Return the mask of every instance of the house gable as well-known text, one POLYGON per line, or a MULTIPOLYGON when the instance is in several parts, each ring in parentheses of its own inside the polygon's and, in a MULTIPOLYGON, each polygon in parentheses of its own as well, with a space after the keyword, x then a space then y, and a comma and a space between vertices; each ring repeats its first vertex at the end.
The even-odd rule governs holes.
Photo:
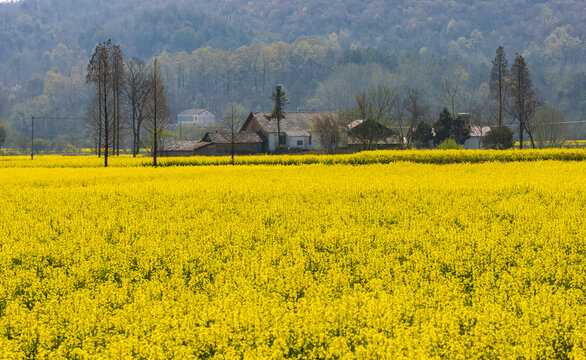
POLYGON ((351 145, 368 143, 374 145, 396 145, 401 143, 397 133, 383 125, 375 121, 369 120, 356 120, 348 125, 348 143, 351 145))
POLYGON ((257 116, 254 114, 260 114, 258 113, 251 113, 245 121, 240 130, 240 132, 255 132, 259 133, 259 132, 266 136, 266 133, 263 128, 259 122, 257 116))

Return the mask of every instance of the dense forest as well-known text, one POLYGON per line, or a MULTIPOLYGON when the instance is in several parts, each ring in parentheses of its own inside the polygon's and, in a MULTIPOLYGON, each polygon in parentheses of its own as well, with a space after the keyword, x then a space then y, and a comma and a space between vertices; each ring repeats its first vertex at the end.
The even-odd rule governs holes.
MULTIPOLYGON (((583 39, 586 27, 582 1, 432 1, 346 1, 342 3, 323 0, 281 2, 232 0, 219 3, 211 0, 184 1, 42 0, 23 0, 13 3, 0 3, 0 118, 8 121, 14 133, 25 133, 31 115, 43 115, 82 118, 88 107, 90 92, 84 80, 87 64, 96 43, 110 39, 120 45, 125 57, 146 60, 159 56, 167 82, 170 110, 175 114, 189 107, 204 107, 221 114, 229 101, 236 101, 249 110, 268 110, 271 91, 278 82, 286 85, 290 100, 289 110, 333 110, 350 106, 358 89, 384 84, 403 92, 407 87, 419 90, 430 107, 439 113, 442 106, 438 94, 446 80, 459 88, 458 110, 466 111, 486 103, 491 62, 498 45, 504 45, 510 63, 518 52, 526 58, 535 86, 544 105, 560 109, 568 121, 579 121, 586 118, 586 52, 583 39)), ((48 125, 43 134, 54 136, 82 132, 83 122, 65 121, 48 125)))

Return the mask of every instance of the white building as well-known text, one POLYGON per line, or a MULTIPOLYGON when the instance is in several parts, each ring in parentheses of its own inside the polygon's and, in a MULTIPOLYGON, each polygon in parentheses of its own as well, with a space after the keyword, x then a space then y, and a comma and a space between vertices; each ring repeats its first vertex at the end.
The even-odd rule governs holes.
POLYGON ((464 146, 465 149, 481 149, 483 146, 482 139, 489 131, 490 133, 491 128, 487 126, 470 126, 470 138, 465 141, 464 146))
POLYGON ((178 114, 178 123, 189 125, 193 125, 201 127, 208 127, 216 125, 215 120, 215 115, 206 109, 190 109, 182 112, 178 114))

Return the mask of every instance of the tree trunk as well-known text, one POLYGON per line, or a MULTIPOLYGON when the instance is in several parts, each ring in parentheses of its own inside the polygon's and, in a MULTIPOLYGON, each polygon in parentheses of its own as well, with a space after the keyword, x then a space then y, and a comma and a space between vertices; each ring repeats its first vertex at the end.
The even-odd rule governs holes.
POLYGON ((520 149, 523 149, 523 140, 524 130, 524 126, 522 122, 520 125, 520 131, 519 136, 520 146, 519 144, 520 149))
POLYGON ((535 149, 535 145, 533 137, 531 132, 529 131, 527 131, 528 134, 531 142, 532 148, 533 149, 535 149))
POLYGON ((101 81, 98 80, 98 106, 99 110, 98 125, 98 134, 99 132, 98 141, 98 147, 97 151, 98 153, 98 157, 101 157, 102 137, 102 96, 101 85, 101 81))
POLYGON ((136 157, 137 154, 136 151, 137 138, 136 133, 136 108, 133 100, 132 111, 132 125, 133 145, 132 143, 133 148, 132 149, 133 157, 136 157))
POLYGON ((157 79, 157 63, 155 58, 154 80, 153 84, 154 90, 153 94, 154 98, 153 97, 154 105, 154 135, 153 156, 154 166, 157 167, 157 144, 158 140, 157 117, 157 93, 158 91, 157 86, 158 88, 157 79))
POLYGON ((140 129, 137 125, 136 138, 136 154, 138 155, 140 152, 140 129))
MULTIPOLYGON (((109 121, 108 117, 107 96, 107 84, 104 84, 103 87, 104 113, 104 162, 106 168, 108 165, 108 161, 109 139, 109 121)), ((106 83, 106 75, 107 77, 106 71, 103 76, 106 83)))

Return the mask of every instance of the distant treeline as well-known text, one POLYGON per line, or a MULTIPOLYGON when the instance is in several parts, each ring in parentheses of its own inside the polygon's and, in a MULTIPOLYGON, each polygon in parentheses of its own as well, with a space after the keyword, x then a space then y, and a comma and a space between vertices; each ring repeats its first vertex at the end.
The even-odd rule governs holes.
MULTIPOLYGON (((420 91, 425 104, 438 114, 444 105, 439 100, 443 83, 447 80, 460 88, 455 111, 467 112, 488 100, 490 63, 475 63, 461 57, 446 58, 442 56, 414 54, 395 55, 372 49, 347 50, 332 48, 325 39, 312 38, 291 44, 280 42, 264 45, 243 46, 235 50, 219 50, 208 47, 198 49, 190 53, 182 52, 175 54, 162 53, 159 57, 167 84, 169 107, 173 115, 189 108, 206 108, 221 116, 229 101, 235 101, 251 111, 266 111, 271 108, 270 96, 275 84, 282 83, 287 89, 290 102, 288 110, 322 111, 342 109, 353 105, 357 91, 384 84, 400 91, 408 87, 420 91)), ((90 100, 89 89, 85 83, 86 59, 72 67, 66 74, 50 71, 43 75, 35 75, 21 88, 15 91, 4 90, 8 97, 5 115, 15 130, 27 131, 31 115, 46 114, 63 117, 84 117, 90 100)), ((559 108, 569 122, 582 119, 586 113, 586 74, 561 67, 535 71, 529 59, 528 65, 540 98, 545 105, 559 108)), ((81 131, 82 122, 69 121, 61 123, 55 121, 47 125, 46 134, 57 135, 81 131)), ((128 54, 121 48, 127 59, 128 54)))

